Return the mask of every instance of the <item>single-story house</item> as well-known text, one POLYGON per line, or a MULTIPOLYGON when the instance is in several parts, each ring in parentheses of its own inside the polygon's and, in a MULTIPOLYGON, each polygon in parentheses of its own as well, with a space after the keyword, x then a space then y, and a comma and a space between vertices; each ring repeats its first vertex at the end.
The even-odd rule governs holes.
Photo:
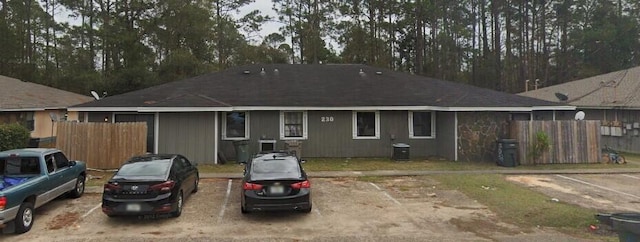
POLYGON ((91 101, 94 98, 30 82, 26 82, 13 78, 0 75, 0 123, 20 123, 25 125, 31 132, 31 138, 42 138, 51 137, 56 135, 56 127, 55 122, 65 120, 72 121, 81 118, 76 111, 67 111, 67 107, 91 101))
POLYGON ((408 144, 411 158, 438 157, 450 160, 483 161, 494 159, 496 139, 508 137, 508 122, 515 119, 530 119, 534 113, 548 113, 552 115, 557 111, 574 110, 573 106, 480 88, 464 84, 440 80, 358 64, 299 65, 293 64, 254 64, 229 69, 114 96, 71 107, 70 110, 85 113, 87 122, 116 122, 147 121, 149 134, 149 153, 181 153, 199 162, 218 162, 219 157, 235 158, 234 141, 248 142, 251 153, 258 152, 266 146, 277 149, 285 149, 288 142, 300 141, 302 157, 391 157, 394 143, 408 144))
MULTIPOLYGON (((602 120, 601 133, 601 143, 617 150, 636 153, 640 153, 640 66, 632 68, 547 87, 522 93, 518 95, 550 101, 562 102, 567 105, 576 106, 577 110, 584 112, 584 120, 602 120)), ((572 119, 576 118, 576 112, 570 111, 556 112, 556 119, 572 119)))

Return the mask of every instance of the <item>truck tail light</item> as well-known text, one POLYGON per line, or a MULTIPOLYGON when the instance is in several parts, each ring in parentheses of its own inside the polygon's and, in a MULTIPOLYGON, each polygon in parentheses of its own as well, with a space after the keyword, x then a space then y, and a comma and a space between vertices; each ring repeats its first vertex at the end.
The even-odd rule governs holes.
POLYGON ((309 180, 306 180, 304 181, 291 184, 291 186, 293 189, 310 188, 310 184, 309 180))
POLYGON ((7 202, 7 201, 6 197, 2 196, 4 197, 0 197, 0 210, 4 210, 6 206, 7 202))

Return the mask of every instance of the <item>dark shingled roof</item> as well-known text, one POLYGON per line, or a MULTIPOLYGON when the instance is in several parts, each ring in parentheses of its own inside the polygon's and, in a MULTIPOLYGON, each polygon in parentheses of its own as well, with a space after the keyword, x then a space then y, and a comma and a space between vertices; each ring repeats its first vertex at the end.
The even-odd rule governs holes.
POLYGON ((164 84, 119 95, 107 97, 100 100, 75 106, 87 108, 126 107, 301 107, 370 107, 416 106, 451 107, 477 108, 563 106, 567 105, 477 87, 469 85, 435 79, 363 65, 342 64, 314 65, 286 64, 256 64, 232 68, 222 71, 164 84))

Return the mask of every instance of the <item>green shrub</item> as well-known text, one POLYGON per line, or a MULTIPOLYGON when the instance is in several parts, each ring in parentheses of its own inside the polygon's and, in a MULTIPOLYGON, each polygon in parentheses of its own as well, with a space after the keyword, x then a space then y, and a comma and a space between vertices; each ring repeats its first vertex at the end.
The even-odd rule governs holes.
POLYGON ((30 131, 25 127, 17 123, 11 124, 0 124, 0 151, 21 148, 25 148, 28 144, 30 137, 30 131))

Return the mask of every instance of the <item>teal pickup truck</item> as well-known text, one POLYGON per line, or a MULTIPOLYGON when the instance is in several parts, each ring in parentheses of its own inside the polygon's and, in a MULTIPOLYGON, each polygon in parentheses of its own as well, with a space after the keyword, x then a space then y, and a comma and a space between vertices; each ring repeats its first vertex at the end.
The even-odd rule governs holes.
POLYGON ((8 227, 13 224, 15 233, 24 233, 30 230, 34 221, 34 209, 35 209, 60 196, 66 194, 74 198, 78 198, 84 193, 86 173, 86 164, 81 161, 71 161, 58 149, 35 148, 31 149, 17 149, 0 152, 0 228, 8 227))

